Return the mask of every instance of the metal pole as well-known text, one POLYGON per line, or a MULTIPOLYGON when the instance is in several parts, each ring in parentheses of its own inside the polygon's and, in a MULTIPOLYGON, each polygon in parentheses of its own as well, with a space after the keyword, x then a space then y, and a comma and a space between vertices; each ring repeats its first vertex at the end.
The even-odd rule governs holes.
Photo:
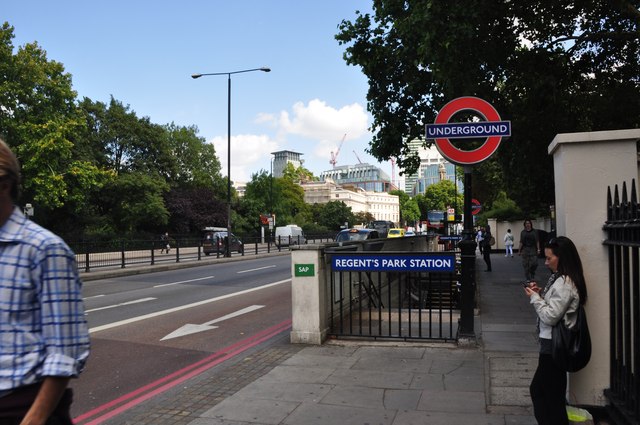
POLYGON ((461 312, 458 333, 459 339, 463 338, 475 341, 474 324, 475 284, 475 259, 476 243, 473 237, 473 220, 471 212, 472 186, 471 166, 464 166, 464 227, 462 240, 458 245, 461 251, 462 269, 461 306, 461 312))
POLYGON ((192 74, 191 77, 195 79, 205 76, 209 76, 228 75, 228 154, 228 158, 227 195, 227 244, 224 252, 224 256, 229 257, 231 256, 230 248, 231 236, 231 166, 231 75, 234 74, 258 71, 269 72, 272 70, 267 67, 263 67, 259 68, 254 68, 229 72, 209 73, 200 73, 192 74))
POLYGON ((227 214, 228 212, 227 221, 227 236, 225 252, 225 257, 231 257, 230 247, 231 237, 231 72, 228 75, 228 156, 228 170, 227 183, 228 187, 227 200, 227 214))

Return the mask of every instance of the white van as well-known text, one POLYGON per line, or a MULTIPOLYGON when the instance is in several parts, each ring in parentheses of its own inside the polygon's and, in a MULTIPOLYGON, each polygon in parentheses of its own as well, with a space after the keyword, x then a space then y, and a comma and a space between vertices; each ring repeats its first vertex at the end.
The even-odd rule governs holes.
POLYGON ((291 225, 276 227, 275 232, 275 242, 278 247, 283 246, 295 245, 302 244, 306 244, 306 239, 302 230, 302 228, 294 224, 289 224, 291 225))

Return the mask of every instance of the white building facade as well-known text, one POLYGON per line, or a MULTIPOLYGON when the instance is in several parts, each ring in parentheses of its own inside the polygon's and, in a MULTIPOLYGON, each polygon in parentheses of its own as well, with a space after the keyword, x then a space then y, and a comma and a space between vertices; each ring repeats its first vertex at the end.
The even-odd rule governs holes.
POLYGON ((305 203, 312 204, 323 204, 332 201, 341 201, 351 208, 353 213, 363 212, 372 214, 376 220, 386 220, 397 223, 400 217, 399 204, 399 197, 395 195, 391 195, 385 192, 378 192, 368 191, 352 186, 339 186, 332 180, 326 177, 325 181, 317 182, 309 182, 302 185, 305 193, 305 203))

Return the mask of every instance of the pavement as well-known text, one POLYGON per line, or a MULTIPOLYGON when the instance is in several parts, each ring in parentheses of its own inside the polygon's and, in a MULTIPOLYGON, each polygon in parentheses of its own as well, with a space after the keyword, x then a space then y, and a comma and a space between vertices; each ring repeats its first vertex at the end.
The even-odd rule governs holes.
MULTIPOLYGON (((406 425, 415 424, 534 425, 528 388, 537 364, 537 344, 535 336, 535 314, 522 290, 523 272, 520 257, 505 257, 503 253, 493 253, 493 272, 484 272, 484 263, 478 253, 476 261, 478 300, 474 324, 476 343, 464 346, 448 343, 399 342, 395 343, 331 340, 321 346, 289 344, 289 330, 234 358, 103 423, 108 424, 199 425, 254 425, 375 424, 406 425)), ((549 274, 540 259, 538 281, 545 282, 549 274)))

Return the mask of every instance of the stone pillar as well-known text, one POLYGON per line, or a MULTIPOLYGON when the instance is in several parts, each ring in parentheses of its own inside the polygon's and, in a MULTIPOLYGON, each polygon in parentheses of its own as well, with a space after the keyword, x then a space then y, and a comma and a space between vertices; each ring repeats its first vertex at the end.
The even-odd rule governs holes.
POLYGON ((326 273, 322 256, 322 245, 307 244, 293 249, 291 253, 292 267, 291 271, 292 279, 292 330, 290 334, 291 343, 314 344, 319 345, 325 340, 327 331, 327 292, 326 273), (305 267, 312 264, 314 271, 312 276, 295 276, 302 273, 296 273, 296 267, 305 267))
MULTIPOLYGON (((588 301, 585 307, 589 323, 593 348, 591 361, 585 369, 570 376, 569 392, 572 403, 587 405, 603 405, 607 403, 602 391, 609 386, 610 358, 608 263, 607 249, 602 243, 606 236, 602 227, 607 218, 606 203, 607 186, 621 185, 625 181, 629 184, 631 180, 638 177, 638 155, 636 143, 640 138, 640 129, 580 133, 558 134, 548 148, 549 154, 553 155, 555 184, 555 206, 557 221, 557 235, 565 235, 574 241, 580 254, 584 269, 588 292, 588 301)), ((541 178, 552 178, 552 176, 541 176, 541 178)))

